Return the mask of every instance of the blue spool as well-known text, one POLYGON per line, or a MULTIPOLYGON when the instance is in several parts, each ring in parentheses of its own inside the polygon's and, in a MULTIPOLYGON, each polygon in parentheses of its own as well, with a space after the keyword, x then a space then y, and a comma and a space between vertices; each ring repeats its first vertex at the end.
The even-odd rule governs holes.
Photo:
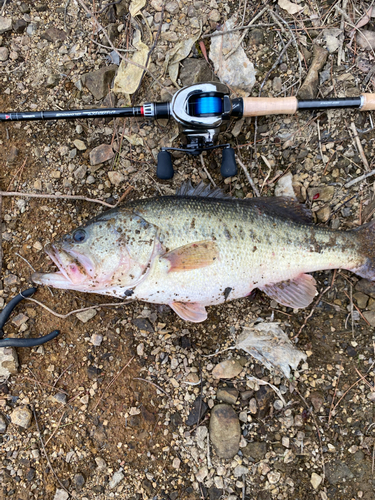
POLYGON ((201 97, 196 100, 195 107, 195 114, 198 116, 212 114, 222 114, 222 102, 221 97, 209 96, 207 97, 201 97))

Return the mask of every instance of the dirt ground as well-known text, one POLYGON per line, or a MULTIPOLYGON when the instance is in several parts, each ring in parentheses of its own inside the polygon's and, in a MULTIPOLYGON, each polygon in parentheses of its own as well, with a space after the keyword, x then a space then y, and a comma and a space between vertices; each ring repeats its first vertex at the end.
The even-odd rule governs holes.
MULTIPOLYGON (((0 436, 0 498, 21 499, 105 499, 109 498, 138 499, 374 499, 375 428, 374 424, 375 378, 374 363, 375 287, 360 288, 360 278, 346 271, 315 272, 319 295, 309 308, 296 311, 280 306, 260 292, 243 299, 208 308, 208 320, 198 325, 185 322, 166 306, 138 303, 95 309, 96 314, 84 324, 75 314, 64 318, 55 317, 34 302, 21 302, 5 327, 5 337, 40 336, 59 328, 60 336, 39 348, 18 348, 19 370, 0 385, 0 412, 7 427, 0 436), (204 357, 231 346, 241 329, 257 317, 278 322, 308 357, 288 380, 262 366, 242 351, 229 351, 211 358, 204 357), (232 405, 237 415, 248 414, 241 426, 240 452, 232 459, 218 458, 209 443, 207 450, 198 439, 199 428, 207 427, 219 387, 235 389, 239 396, 232 405), (240 375, 225 381, 212 378, 212 366, 232 356, 244 366, 240 375), (32 419, 26 428, 15 425, 10 417, 16 408, 29 408, 32 419), (208 407, 198 426, 187 423, 199 395, 208 407), (251 376, 275 384, 289 404, 280 409, 274 390, 250 381, 251 376), (23 326, 12 322, 20 312, 28 318, 23 326), (93 345, 93 335, 102 335, 101 345, 93 345)), ((236 177, 222 181, 218 153, 204 155, 205 171, 199 159, 176 154, 173 181, 157 180, 155 156, 161 143, 178 144, 174 123, 109 118, 60 121, 0 122, 0 189, 6 191, 54 195, 57 199, 2 197, 2 286, 0 297, 5 303, 30 285, 31 267, 37 270, 55 269, 43 250, 44 245, 102 211, 105 207, 88 201, 63 199, 63 195, 79 195, 114 203, 125 193, 124 202, 147 196, 170 194, 186 179, 207 181, 207 171, 218 186, 238 197, 255 195, 242 169, 236 177), (89 151, 102 144, 113 144, 117 154, 94 170, 90 162, 89 151), (121 136, 141 137, 143 144, 132 144, 121 136), (121 183, 112 182, 107 172, 121 173, 121 183), (86 147, 80 151, 74 143, 78 138, 86 147)), ((345 231, 372 219, 373 176, 346 188, 345 184, 374 168, 374 135, 371 113, 348 110, 301 112, 293 116, 271 116, 245 121, 238 135, 230 123, 219 139, 232 144, 263 196, 273 196, 277 179, 291 171, 296 197, 314 210, 317 223, 345 231), (363 155, 353 134, 350 123, 355 122, 363 155), (326 195, 314 198, 314 191, 326 195)), ((0 35, 0 46, 9 49, 8 57, 0 63, 0 112, 98 107, 102 105, 79 80, 85 74, 108 65, 106 40, 76 1, 0 1, 0 14, 13 20, 13 28, 0 35), (44 32, 53 27, 65 32, 48 38, 44 32)), ((263 25, 247 31, 241 44, 258 72, 251 95, 258 96, 263 79, 262 96, 294 95, 312 66, 314 45, 327 49, 333 38, 339 42, 319 71, 321 82, 312 87, 318 97, 354 96, 373 91, 374 48, 361 48, 358 32, 375 32, 373 17, 352 33, 353 27, 368 12, 370 2, 298 2, 304 9, 293 16, 272 1, 268 6, 284 20, 277 23, 266 11, 258 22, 263 25), (293 35, 293 39, 281 61, 278 55, 293 35), (296 46, 302 62, 300 74, 296 46)), ((164 67, 166 54, 178 41, 198 33, 209 34, 237 13, 237 25, 245 25, 266 5, 261 2, 166 2, 163 23, 170 25, 157 36, 162 2, 147 2, 143 15, 132 21, 125 0, 97 15, 103 27, 115 26, 114 46, 123 49, 132 48, 133 35, 140 25, 143 38, 150 48, 150 32, 156 42, 149 69, 162 87, 147 73, 131 102, 160 101, 176 90, 164 67)), ((116 301, 97 295, 39 287, 34 297, 59 313, 116 301)), ((199 37, 188 57, 204 61, 206 52, 212 39, 199 37)), ((106 4, 86 1, 87 9, 99 11, 106 4)), ((118 94, 118 105, 125 105, 126 97, 118 94)))

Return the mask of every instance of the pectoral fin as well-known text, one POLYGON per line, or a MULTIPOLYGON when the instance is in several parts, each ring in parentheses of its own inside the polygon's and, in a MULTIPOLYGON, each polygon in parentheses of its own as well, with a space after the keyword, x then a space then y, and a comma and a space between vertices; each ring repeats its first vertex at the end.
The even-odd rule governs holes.
POLYGON ((315 279, 311 275, 301 274, 296 279, 284 281, 273 285, 267 285, 261 288, 260 289, 270 297, 282 305, 296 309, 307 307, 312 301, 317 292, 315 279))
POLYGON ((160 257, 169 261, 170 265, 169 272, 183 272, 210 266, 218 257, 218 250, 215 242, 209 240, 205 241, 201 241, 185 245, 169 252, 160 257))
POLYGON ((192 303, 174 302, 168 305, 183 319, 187 321, 195 322, 196 323, 201 322, 207 319, 207 313, 205 307, 198 303, 192 303))

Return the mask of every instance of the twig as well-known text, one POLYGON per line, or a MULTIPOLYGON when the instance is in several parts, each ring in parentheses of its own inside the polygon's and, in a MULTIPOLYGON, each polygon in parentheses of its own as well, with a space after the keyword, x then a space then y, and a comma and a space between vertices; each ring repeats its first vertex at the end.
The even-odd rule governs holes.
POLYGON ((133 356, 128 362, 113 379, 112 379, 104 390, 99 400, 95 406, 93 410, 94 411, 96 410, 103 398, 106 392, 110 387, 118 378, 129 365, 133 360, 135 356, 133 356))
POLYGON ((283 397, 280 391, 277 387, 270 383, 266 381, 252 376, 248 376, 247 379, 251 381, 257 382, 258 385, 267 385, 271 387, 277 395, 282 402, 283 402, 284 406, 287 406, 287 403, 283 397))
POLYGON ((1 15, 2 17, 5 11, 5 9, 7 2, 7 0, 4 0, 4 4, 3 4, 1 12, 1 15))
MULTIPOLYGON (((231 55, 235 53, 240 46, 243 40, 247 33, 247 30, 253 25, 255 21, 265 13, 268 9, 268 7, 264 7, 248 24, 244 29, 246 29, 245 30, 241 37, 238 41, 233 49, 231 49, 229 53, 225 55, 224 59, 227 60, 231 55)), ((245 1, 245 9, 246 7, 246 0, 245 1)), ((225 34, 225 32, 222 33, 225 34)))
POLYGON ((260 192, 261 194, 266 183, 269 178, 272 171, 272 168, 267 158, 263 155, 261 155, 261 157, 268 168, 269 170, 267 175, 264 180, 261 188, 260 192))
MULTIPOLYGON (((91 37, 90 41, 99 46, 106 49, 110 50, 113 49, 109 46, 107 46, 98 42, 92 38, 91 37)), ((119 52, 129 53, 130 52, 135 52, 136 50, 135 48, 125 49, 121 49, 117 48, 116 50, 119 52)))
POLYGON ((31 268, 33 272, 37 272, 35 270, 28 260, 19 254, 20 253, 15 252, 15 256, 16 255, 26 262, 30 268, 31 268))
POLYGON ((360 141, 356 127, 354 122, 351 122, 350 127, 351 131, 353 132, 356 145, 363 163, 364 164, 367 171, 371 171, 366 157, 364 153, 362 145, 360 141))
POLYGON ((58 313, 39 301, 30 297, 25 297, 25 299, 33 302, 39 305, 55 316, 61 318, 61 319, 65 319, 73 314, 80 312, 86 311, 87 310, 94 309, 102 307, 112 307, 121 306, 129 303, 131 301, 129 300, 117 303, 109 303, 99 304, 71 311, 70 312, 66 314, 62 314, 58 313))
POLYGON ((200 155, 200 159, 201 161, 202 167, 208 178, 212 184, 212 185, 216 187, 216 183, 214 181, 212 177, 208 171, 205 165, 203 157, 203 156, 202 152, 200 155))
MULTIPOLYGON (((52 388, 56 390, 56 387, 54 386, 53 385, 38 381, 32 371, 29 369, 33 375, 34 377, 34 379, 31 378, 23 375, 22 380, 24 379, 29 380, 29 381, 39 383, 37 384, 52 388)), ((59 391, 67 395, 69 394, 64 390, 59 388, 59 391)))
POLYGON ((63 418, 65 416, 66 412, 64 411, 59 421, 55 430, 54 431, 45 443, 45 445, 46 447, 48 443, 53 437, 59 428, 63 418))
POLYGON ((41 442, 42 448, 50 469, 61 487, 65 491, 69 494, 68 490, 65 487, 61 482, 54 470, 47 454, 45 447, 40 430, 34 406, 32 406, 32 409, 34 417, 36 424, 38 435, 41 442))
POLYGON ((241 160, 238 155, 236 155, 236 159, 239 164, 243 170, 248 181, 256 196, 259 197, 260 197, 260 193, 255 185, 255 184, 250 175, 246 167, 241 160))
POLYGON ((318 139, 320 153, 321 157, 324 167, 324 172, 326 168, 326 163, 325 156, 323 155, 321 139, 320 124, 320 122, 318 118, 316 125, 317 125, 318 139))
POLYGON ((344 185, 345 188, 348 188, 357 183, 362 181, 375 174, 375 169, 374 169, 369 172, 360 176, 355 179, 352 180, 344 185))
MULTIPOLYGON (((344 32, 345 24, 345 20, 344 16, 342 16, 340 26, 341 33, 339 37, 338 59, 337 65, 339 66, 341 65, 341 61, 345 61, 345 53, 343 49, 344 36, 345 36, 344 32)), ((342 3, 342 9, 345 13, 347 6, 348 0, 343 0, 342 3)))
POLYGON ((18 192, 0 191, 0 196, 19 197, 41 198, 48 199, 66 199, 79 200, 96 203, 101 204, 107 207, 111 208, 115 208, 118 204, 112 205, 101 200, 88 198, 83 196, 75 195, 54 195, 40 194, 28 193, 18 192))
POLYGON ((136 380, 143 381, 152 385, 162 392, 163 393, 170 398, 172 397, 164 390, 159 386, 153 382, 149 380, 139 377, 134 377, 133 380, 136 380))
MULTIPOLYGON (((356 305, 356 304, 353 303, 354 306, 362 318, 366 323, 369 326, 371 326, 367 319, 365 318, 360 310, 356 305)), ((344 293, 349 300, 350 300, 350 296, 344 291, 346 290, 343 290, 344 293)))

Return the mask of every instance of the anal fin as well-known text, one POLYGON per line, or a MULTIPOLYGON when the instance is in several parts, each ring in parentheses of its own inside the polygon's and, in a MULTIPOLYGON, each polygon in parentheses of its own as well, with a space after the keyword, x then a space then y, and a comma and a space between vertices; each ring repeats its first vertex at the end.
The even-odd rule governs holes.
POLYGON ((162 256, 161 259, 166 259, 170 264, 169 272, 183 272, 206 267, 214 263, 218 256, 218 251, 216 243, 210 240, 204 240, 182 246, 170 251, 162 256))
POLYGON ((168 305, 183 319, 187 321, 195 322, 196 323, 201 322, 207 319, 207 314, 206 310, 204 306, 198 303, 192 303, 174 302, 168 305))
POLYGON ((275 300, 282 305, 296 309, 307 307, 312 301, 317 293, 315 280, 311 275, 301 274, 296 278, 271 285, 266 285, 260 288, 265 293, 271 298, 275 300))

